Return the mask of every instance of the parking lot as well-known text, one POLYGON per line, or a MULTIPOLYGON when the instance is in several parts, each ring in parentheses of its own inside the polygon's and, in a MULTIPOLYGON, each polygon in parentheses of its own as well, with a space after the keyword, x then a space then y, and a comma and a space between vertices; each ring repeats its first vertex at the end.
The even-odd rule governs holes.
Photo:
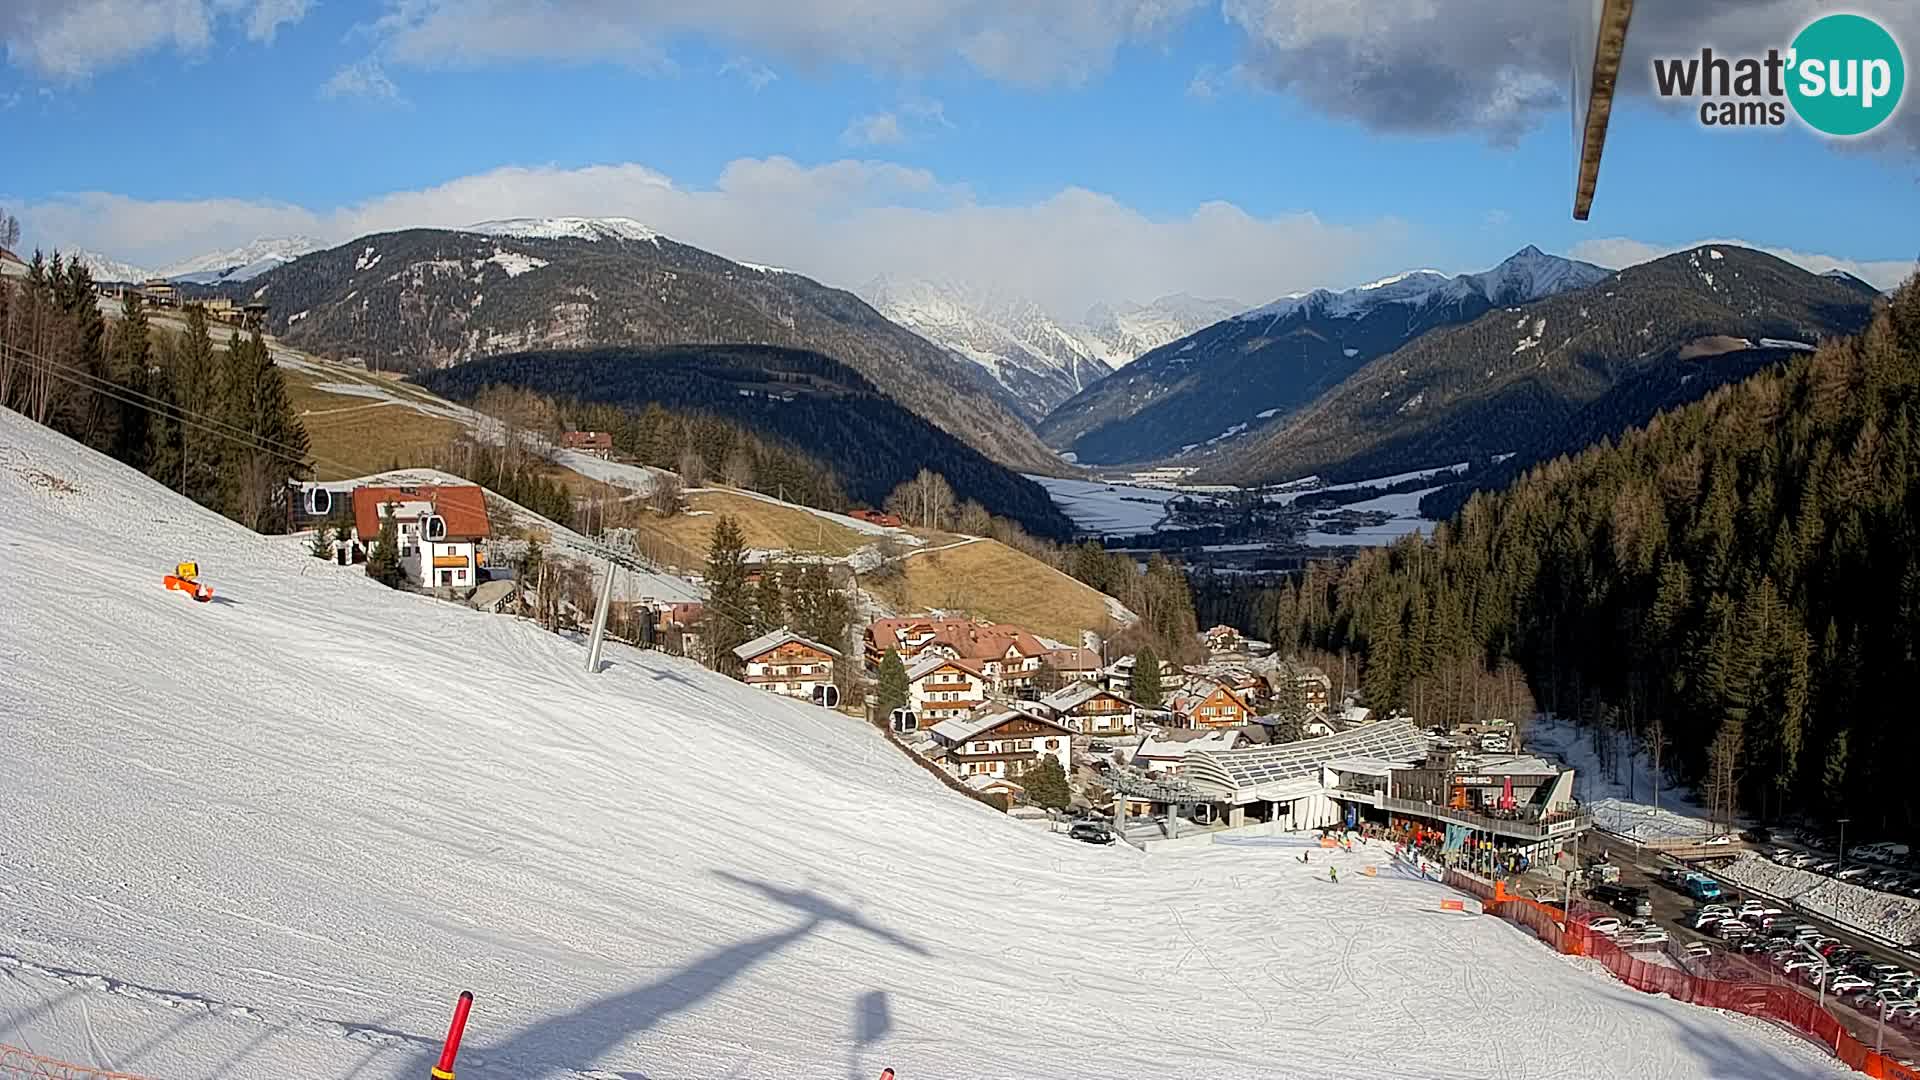
MULTIPOLYGON (((1674 944, 1670 954, 1678 956, 1689 942, 1706 942, 1714 950, 1710 958, 1680 960, 1692 973, 1717 978, 1765 981, 1793 985, 1810 998, 1820 998, 1820 992, 1805 980, 1781 971, 1764 952, 1742 954, 1718 937, 1691 928, 1686 917, 1700 907, 1694 900, 1659 880, 1663 869, 1680 865, 1677 861, 1649 851, 1635 853, 1630 845, 1603 842, 1598 845, 1611 863, 1619 868, 1621 885, 1644 887, 1653 904, 1653 922, 1667 930, 1674 944)), ((1883 1024, 1875 1013, 1862 1010, 1829 993, 1824 1003, 1855 1037, 1872 1047, 1883 1039, 1885 1049, 1904 1061, 1920 1061, 1920 1024, 1907 1025, 1892 1021, 1883 1024)), ((1874 958, 1878 962, 1894 963, 1906 970, 1920 972, 1920 959, 1857 936, 1823 919, 1789 908, 1784 917, 1817 927, 1823 934, 1874 958)), ((1736 907, 1743 898, 1739 890, 1722 886, 1726 891, 1720 902, 1736 907)))

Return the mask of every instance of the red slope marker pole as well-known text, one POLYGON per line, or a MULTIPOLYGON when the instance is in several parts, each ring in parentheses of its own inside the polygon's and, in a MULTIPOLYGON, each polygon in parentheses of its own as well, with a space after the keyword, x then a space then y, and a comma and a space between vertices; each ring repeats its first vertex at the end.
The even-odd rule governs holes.
POLYGON ((455 1080, 454 1064, 473 999, 472 991, 463 991, 459 996, 448 1033, 438 1065, 431 1070, 432 1080, 455 1080))

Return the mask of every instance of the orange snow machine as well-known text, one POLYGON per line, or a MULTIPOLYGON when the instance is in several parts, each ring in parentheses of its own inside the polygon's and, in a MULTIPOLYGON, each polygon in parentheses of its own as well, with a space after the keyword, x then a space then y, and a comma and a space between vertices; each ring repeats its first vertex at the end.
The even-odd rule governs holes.
POLYGON ((195 601, 206 602, 212 600, 213 592, 211 587, 197 581, 198 567, 196 562, 184 562, 177 564, 174 573, 163 576, 163 585, 169 590, 187 592, 195 601))

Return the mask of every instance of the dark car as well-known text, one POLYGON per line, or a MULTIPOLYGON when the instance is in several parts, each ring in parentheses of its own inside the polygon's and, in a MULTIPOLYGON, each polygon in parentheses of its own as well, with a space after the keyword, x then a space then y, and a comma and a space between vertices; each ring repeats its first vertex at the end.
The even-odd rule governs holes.
POLYGON ((1102 823, 1089 821, 1075 823, 1069 831, 1070 838, 1088 843, 1103 844, 1112 844, 1116 839, 1109 827, 1102 823))
POLYGON ((1769 829, 1762 827, 1756 827, 1740 834, 1742 839, 1751 843, 1766 843, 1771 841, 1773 835, 1769 829))

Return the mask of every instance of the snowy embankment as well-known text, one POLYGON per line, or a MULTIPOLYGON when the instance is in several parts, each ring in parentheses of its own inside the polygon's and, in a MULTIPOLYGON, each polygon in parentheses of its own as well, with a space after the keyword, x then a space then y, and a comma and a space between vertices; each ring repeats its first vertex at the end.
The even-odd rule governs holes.
POLYGON ((1642 748, 1628 746, 1625 735, 1616 733, 1618 763, 1612 779, 1604 773, 1594 743, 1596 730, 1579 726, 1564 718, 1542 712, 1529 721, 1525 733, 1526 749, 1575 769, 1575 796, 1590 810, 1598 827, 1620 836, 1642 842, 1709 839, 1717 831, 1689 791, 1662 786, 1657 807, 1653 802, 1653 770, 1650 758, 1642 748))
POLYGON ((458 1071, 463 1080, 610 1077, 871 1078, 890 1065, 903 1080, 1304 1076, 1401 1078, 1840 1076, 1817 1047, 1765 1041, 1729 1018, 1581 974, 1502 921, 1438 911, 1439 885, 1300 865, 1287 854, 1220 846, 1155 856, 1080 844, 957 797, 859 722, 721 679, 686 661, 612 646, 607 669, 589 676, 580 644, 520 622, 384 589, 354 571, 307 558, 285 539, 261 538, 10 412, 0 415, 0 548, 34 577, 10 598, 0 645, 0 739, 14 784, 0 785, 0 1041, 151 1078, 422 1078, 459 989, 478 997, 458 1071), (161 588, 162 573, 193 558, 217 594, 205 605, 161 588))
POLYGON ((1905 948, 1920 940, 1920 899, 1882 892, 1801 869, 1784 866, 1749 852, 1720 867, 1718 872, 1727 879, 1794 904, 1806 910, 1891 941, 1905 948))

